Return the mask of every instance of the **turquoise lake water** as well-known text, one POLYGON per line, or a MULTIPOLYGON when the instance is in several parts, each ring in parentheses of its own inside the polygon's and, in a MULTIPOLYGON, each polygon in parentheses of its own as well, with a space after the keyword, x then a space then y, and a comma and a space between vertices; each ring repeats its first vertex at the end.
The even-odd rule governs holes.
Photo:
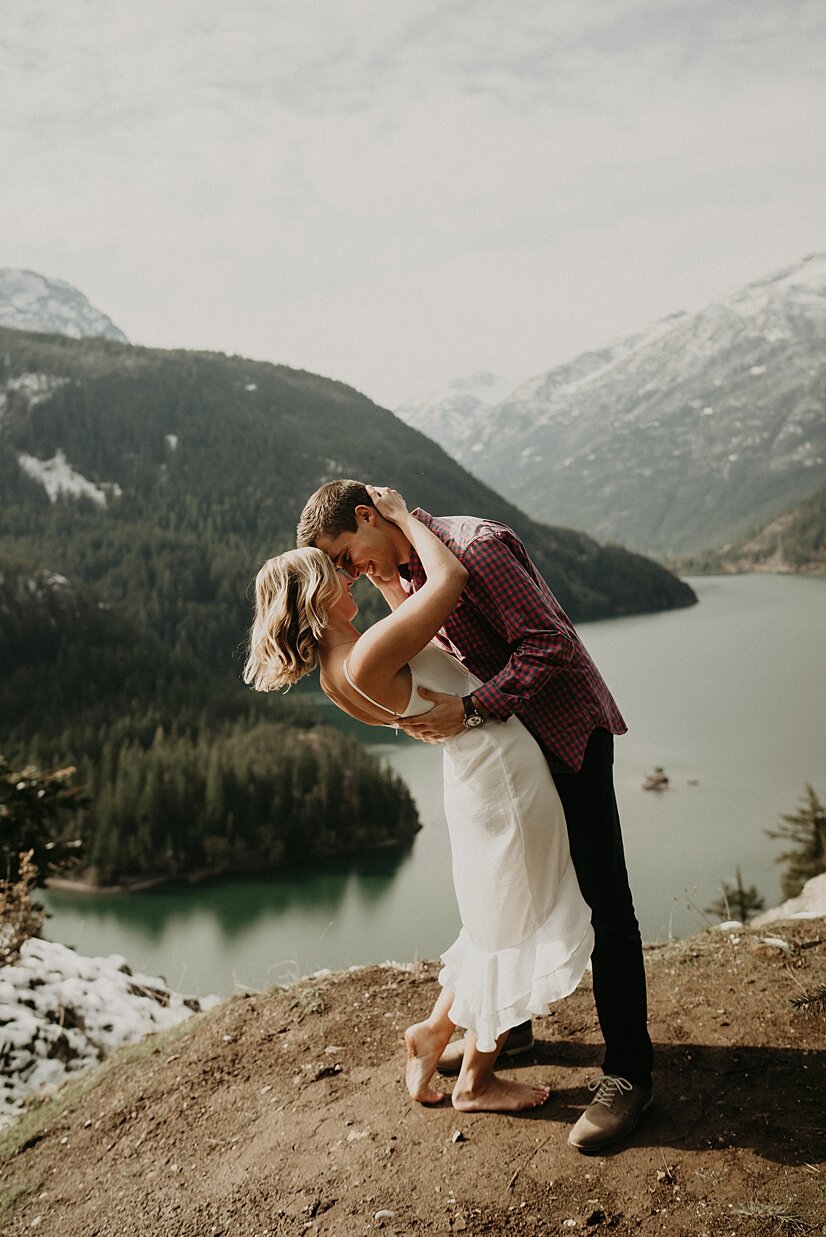
MULTIPOLYGON (((616 780, 630 873, 644 938, 652 941, 690 934, 707 924, 702 910, 718 897, 720 880, 732 881, 739 864, 746 884, 755 884, 771 906, 780 901, 778 843, 765 836, 782 812, 792 810, 807 781, 826 797, 826 579, 757 575, 692 580, 701 604, 688 610, 582 625, 580 633, 622 708, 630 732, 616 744, 616 780), (640 789, 645 772, 663 765, 672 787, 660 796, 640 789)), ((272 877, 122 896, 47 891, 44 899, 52 915, 45 934, 90 954, 123 953, 135 969, 164 976, 176 989, 198 994, 264 987, 324 968, 435 957, 453 941, 459 925, 451 883, 449 849, 441 806, 441 749, 401 739, 370 745, 406 779, 417 801, 423 828, 409 851, 292 870, 272 877)))

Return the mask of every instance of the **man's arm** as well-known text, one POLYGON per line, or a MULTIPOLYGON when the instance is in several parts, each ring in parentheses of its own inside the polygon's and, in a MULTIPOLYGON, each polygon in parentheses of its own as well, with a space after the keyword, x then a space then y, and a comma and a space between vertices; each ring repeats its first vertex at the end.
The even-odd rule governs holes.
MULTIPOLYGON (((499 673, 472 693, 479 712, 504 721, 513 713, 518 713, 552 676, 563 672, 573 653, 571 634, 558 618, 545 594, 527 568, 525 552, 515 535, 504 529, 499 533, 476 538, 460 556, 470 575, 465 592, 465 604, 473 604, 497 633, 513 650, 507 663, 499 673)), ((420 689, 422 696, 436 702, 433 710, 401 724, 409 735, 433 743, 461 732, 464 715, 463 705, 457 697, 420 689)))
POLYGON ((498 534, 477 539, 469 547, 462 560, 469 572, 467 595, 491 626, 512 649, 511 656, 501 671, 473 693, 493 717, 503 720, 520 711, 552 677, 565 671, 574 653, 573 634, 560 619, 547 596, 528 569, 524 548, 514 535, 505 530, 498 534))

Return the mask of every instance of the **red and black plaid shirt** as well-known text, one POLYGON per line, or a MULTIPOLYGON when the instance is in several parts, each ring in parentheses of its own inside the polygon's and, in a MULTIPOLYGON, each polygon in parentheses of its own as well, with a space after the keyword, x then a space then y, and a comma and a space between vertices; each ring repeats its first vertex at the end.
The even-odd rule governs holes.
MULTIPOLYGON (((590 734, 599 726, 619 736, 628 729, 613 698, 564 611, 530 559, 521 541, 510 528, 494 521, 465 517, 434 517, 419 508, 413 514, 453 551, 470 574, 460 601, 444 625, 438 640, 459 657, 484 684, 473 694, 497 720, 505 720, 512 714, 519 716, 556 763, 578 772, 590 734)), ((414 590, 426 580, 419 556, 411 549, 409 573, 414 590)))

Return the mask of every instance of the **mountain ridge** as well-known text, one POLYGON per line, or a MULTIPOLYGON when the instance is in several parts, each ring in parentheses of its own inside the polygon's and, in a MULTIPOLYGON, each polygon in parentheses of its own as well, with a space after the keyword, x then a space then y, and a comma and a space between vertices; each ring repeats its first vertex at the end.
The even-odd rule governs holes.
MULTIPOLYGON (((815 254, 749 284, 691 315, 681 311, 600 349, 592 349, 523 383, 474 425, 443 426, 439 440, 482 480, 494 479, 536 518, 573 524, 602 539, 618 540, 642 552, 672 559, 734 539, 814 492, 826 478, 826 254, 815 254)), ((432 431, 438 421, 438 409, 422 408, 416 423, 432 431)))

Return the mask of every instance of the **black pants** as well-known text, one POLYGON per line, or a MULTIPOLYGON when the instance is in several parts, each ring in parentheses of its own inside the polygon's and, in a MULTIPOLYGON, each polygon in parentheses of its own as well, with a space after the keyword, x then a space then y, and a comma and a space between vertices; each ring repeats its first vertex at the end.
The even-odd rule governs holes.
POLYGON ((583 896, 591 908, 595 942, 592 958, 594 994, 597 1012, 606 1046, 604 1073, 617 1075, 644 1086, 650 1086, 653 1051, 647 1028, 647 1001, 641 937, 630 891, 613 782, 613 735, 600 727, 591 733, 580 772, 554 770, 553 776, 565 812, 572 858, 583 896))

